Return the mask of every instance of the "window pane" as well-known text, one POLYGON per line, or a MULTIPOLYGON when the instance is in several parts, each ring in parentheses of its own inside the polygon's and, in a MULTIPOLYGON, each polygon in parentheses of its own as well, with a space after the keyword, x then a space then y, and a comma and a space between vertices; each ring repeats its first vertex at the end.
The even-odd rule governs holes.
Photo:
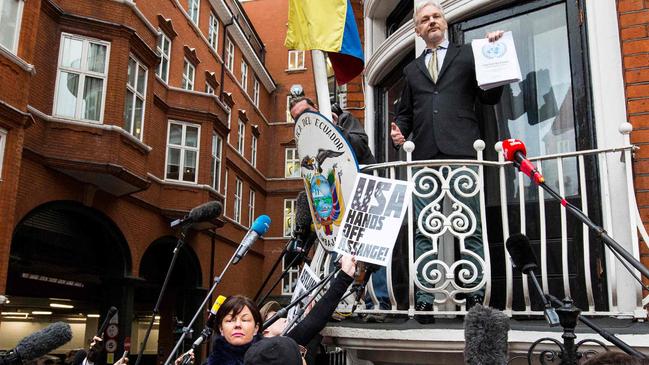
POLYGON ((166 178, 178 180, 179 178, 179 171, 180 153, 180 149, 168 148, 168 158, 166 178))
POLYGON ((56 114, 62 116, 75 117, 79 82, 79 75, 73 73, 61 72, 58 85, 57 86, 58 93, 57 94, 57 99, 56 114))
POLYGON ((124 129, 130 133, 132 133, 132 123, 133 101, 133 94, 131 91, 127 90, 126 92, 124 112, 124 129))
POLYGON ((143 95, 145 87, 146 83, 146 71, 143 67, 139 66, 138 68, 137 87, 137 92, 143 95))
POLYGON ((63 39, 63 53, 61 63, 62 67, 67 67, 79 69, 81 66, 81 58, 82 54, 83 42, 79 40, 68 38, 67 37, 63 39))
POLYGON ((127 72, 127 82, 129 86, 135 87, 135 76, 137 65, 136 61, 131 58, 129 60, 127 72))
POLYGON ((103 45, 92 43, 90 43, 90 47, 88 53, 88 64, 87 66, 89 71, 104 73, 105 69, 106 53, 107 47, 103 45))
POLYGON ((103 80, 101 79, 90 77, 86 77, 85 80, 83 102, 84 107, 83 110, 83 119, 99 121, 100 119, 103 88, 103 80))
POLYGON ((142 121, 143 107, 143 103, 142 99, 138 98, 136 98, 136 100, 133 127, 133 135, 138 138, 141 138, 141 129, 142 121))
POLYGON ((0 2, 0 44, 10 50, 13 50, 15 46, 14 43, 17 30, 18 31, 17 27, 18 19, 18 12, 20 5, 20 0, 5 0, 0 2))
POLYGON ((182 141, 182 126, 177 124, 170 124, 169 140, 169 144, 181 145, 182 141))
POLYGON ((186 127, 186 133, 185 146, 192 147, 197 147, 198 139, 198 128, 194 127, 188 127, 190 126, 186 127))
POLYGON ((185 150, 184 168, 183 173, 183 181, 195 181, 196 163, 196 151, 189 151, 185 150))

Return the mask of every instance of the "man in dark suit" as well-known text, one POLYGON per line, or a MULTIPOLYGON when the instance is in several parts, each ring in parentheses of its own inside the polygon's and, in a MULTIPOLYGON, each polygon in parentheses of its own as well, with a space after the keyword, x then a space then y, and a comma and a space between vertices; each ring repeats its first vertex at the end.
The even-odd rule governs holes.
MULTIPOLYGON (((497 104, 502 92, 502 87, 486 91, 481 90, 477 85, 473 53, 470 45, 457 46, 449 43, 445 36, 448 26, 442 9, 439 4, 433 1, 421 1, 414 10, 415 33, 424 40, 427 48, 419 57, 405 67, 403 72, 405 83, 398 106, 396 120, 391 125, 391 136, 394 146, 401 146, 408 136, 415 144, 413 159, 418 160, 441 159, 475 159, 474 141, 480 138, 480 130, 475 109, 476 100, 486 104, 497 104)), ((471 235, 464 243, 467 250, 484 258, 483 250, 478 195, 468 198, 459 198, 474 214, 477 220, 471 235)), ((415 259, 433 248, 430 239, 418 230, 415 239, 415 259)), ((420 311, 432 310, 433 296, 429 293, 422 290, 416 290, 416 309, 420 311)), ((415 196, 414 201, 416 217, 431 203, 431 199, 415 196)), ((417 267, 419 280, 422 285, 426 284, 421 273, 421 267, 437 257, 429 256, 417 267)), ((502 30, 486 34, 490 41, 495 41, 503 35, 502 30)), ((469 254, 468 261, 475 261, 469 254)))

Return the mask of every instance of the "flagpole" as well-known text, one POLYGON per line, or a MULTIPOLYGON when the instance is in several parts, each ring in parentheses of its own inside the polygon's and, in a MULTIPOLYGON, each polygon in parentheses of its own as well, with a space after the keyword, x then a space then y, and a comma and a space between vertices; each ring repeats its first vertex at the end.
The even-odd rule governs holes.
POLYGON ((327 75, 327 69, 324 54, 324 52, 320 50, 312 50, 312 55, 314 75, 319 111, 322 114, 331 121, 332 120, 330 99, 329 94, 327 75))

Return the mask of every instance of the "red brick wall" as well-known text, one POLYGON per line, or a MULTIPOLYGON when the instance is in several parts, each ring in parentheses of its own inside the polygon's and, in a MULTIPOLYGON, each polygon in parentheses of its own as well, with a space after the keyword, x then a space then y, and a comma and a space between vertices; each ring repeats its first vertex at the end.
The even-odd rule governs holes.
MULTIPOLYGON (((631 142, 641 147, 636 154, 636 159, 634 164, 635 182, 638 204, 645 226, 649 228, 649 172, 649 0, 617 0, 622 50, 628 119, 634 129, 631 135, 631 142)), ((646 242, 641 242, 641 257, 644 264, 649 266, 649 250, 646 242)))

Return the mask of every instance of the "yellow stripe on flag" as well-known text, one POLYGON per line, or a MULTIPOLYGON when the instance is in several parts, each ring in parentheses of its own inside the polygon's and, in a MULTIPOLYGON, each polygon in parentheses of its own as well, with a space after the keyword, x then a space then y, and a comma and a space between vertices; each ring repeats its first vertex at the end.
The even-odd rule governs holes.
POLYGON ((285 45, 288 49, 305 50, 317 49, 330 52, 338 52, 341 48, 344 31, 347 8, 347 0, 289 0, 289 6, 288 27, 285 45))

